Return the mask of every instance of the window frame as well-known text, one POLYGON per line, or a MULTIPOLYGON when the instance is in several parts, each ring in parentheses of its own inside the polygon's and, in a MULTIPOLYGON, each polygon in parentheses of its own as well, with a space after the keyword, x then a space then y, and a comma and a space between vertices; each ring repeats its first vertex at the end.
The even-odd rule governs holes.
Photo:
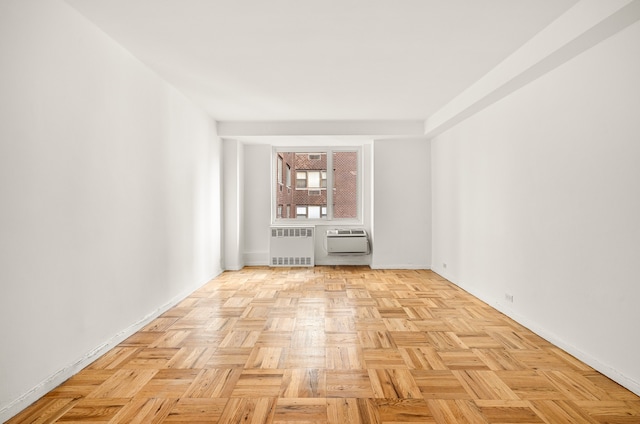
MULTIPOLYGON (((328 147, 280 146, 274 146, 272 150, 271 161, 272 175, 277 172, 277 159, 281 152, 321 154, 326 154, 326 170, 316 170, 321 172, 320 176, 322 185, 322 171, 326 172, 326 187, 313 188, 316 190, 325 190, 327 195, 326 204, 326 214, 321 212, 319 219, 301 218, 291 216, 287 218, 277 216, 277 184, 272 183, 271 196, 272 225, 300 225, 301 221, 311 225, 316 224, 336 223, 343 225, 362 225, 363 221, 363 150, 361 146, 332 146, 328 147), (334 218, 333 213, 333 189, 334 185, 333 152, 355 152, 357 156, 356 183, 356 218, 334 218)), ((309 190, 308 187, 298 189, 298 172, 293 168, 291 184, 293 190, 309 190)), ((305 181, 308 186, 308 174, 305 181)), ((295 208, 291 208, 292 213, 295 208)))
POLYGON ((291 184, 292 170, 290 165, 288 163, 286 166, 286 173, 285 177, 286 183, 285 182, 286 187, 290 189, 291 188, 291 184))

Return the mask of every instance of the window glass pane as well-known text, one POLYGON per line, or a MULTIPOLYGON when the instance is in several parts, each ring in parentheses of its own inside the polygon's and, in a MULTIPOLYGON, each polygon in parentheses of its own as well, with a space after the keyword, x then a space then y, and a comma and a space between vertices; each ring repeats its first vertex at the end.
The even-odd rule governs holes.
MULTIPOLYGON (((289 187, 289 170, 293 168, 294 157, 293 153, 283 152, 277 152, 276 161, 276 180, 275 182, 276 186, 274 203, 279 206, 292 203, 292 192, 293 190, 285 188, 283 182, 286 177, 287 181, 287 187, 289 187)), ((285 218, 283 207, 278 211, 276 208, 276 218, 280 219, 285 218)))
POLYGON ((333 204, 333 218, 357 218, 357 183, 358 161, 358 156, 357 152, 341 152, 333 152, 333 162, 334 174, 333 187, 334 191, 333 204))
POLYGON ((296 188, 306 188, 307 184, 306 180, 307 176, 306 172, 304 171, 296 171, 296 188))
POLYGON ((308 171, 307 174, 308 178, 307 185, 308 188, 319 188, 320 186, 320 172, 318 171, 308 171))
POLYGON ((286 185, 287 187, 291 187, 291 168, 290 164, 287 164, 286 171, 286 185))
POLYGON ((320 206, 308 206, 308 218, 311 219, 319 219, 320 217, 320 206))

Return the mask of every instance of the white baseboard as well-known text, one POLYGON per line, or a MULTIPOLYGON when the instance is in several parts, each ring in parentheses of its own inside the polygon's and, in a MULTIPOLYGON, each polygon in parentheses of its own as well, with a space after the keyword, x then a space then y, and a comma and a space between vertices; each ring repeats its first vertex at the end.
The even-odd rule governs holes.
POLYGON ((431 269, 431 265, 429 264, 386 264, 372 263, 371 266, 372 269, 405 269, 412 270, 423 269, 427 269, 425 270, 431 269))
POLYGON ((243 254, 244 264, 247 266, 269 266, 269 251, 258 251, 256 252, 246 252, 243 254))
POLYGON ((196 287, 182 292, 161 306, 121 331, 102 344, 87 352, 79 358, 66 366, 60 369, 17 398, 6 405, 0 406, 0 422, 5 422, 23 410, 49 392, 93 362, 108 351, 138 331, 154 319, 187 297, 196 290, 204 285, 223 272, 223 271, 220 269, 211 277, 196 287))

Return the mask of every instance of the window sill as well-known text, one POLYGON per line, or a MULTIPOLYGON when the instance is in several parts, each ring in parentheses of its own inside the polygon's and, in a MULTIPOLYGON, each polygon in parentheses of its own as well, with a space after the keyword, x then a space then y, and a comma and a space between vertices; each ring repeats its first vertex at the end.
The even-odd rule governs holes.
POLYGON ((307 220, 285 219, 277 219, 270 224, 273 226, 289 227, 308 226, 360 226, 364 225, 362 221, 357 219, 336 219, 332 220, 312 219, 307 220))

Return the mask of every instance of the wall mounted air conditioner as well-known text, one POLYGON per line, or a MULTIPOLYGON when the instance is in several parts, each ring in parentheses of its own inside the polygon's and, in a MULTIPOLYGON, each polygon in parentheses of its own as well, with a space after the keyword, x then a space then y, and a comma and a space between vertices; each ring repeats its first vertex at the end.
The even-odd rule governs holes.
POLYGON ((270 266, 277 267, 314 267, 314 227, 271 227, 270 248, 270 266))
POLYGON ((363 229, 336 229, 332 230, 327 230, 326 236, 327 246, 327 251, 330 255, 333 254, 345 255, 360 254, 362 255, 370 253, 368 237, 366 231, 363 229))

